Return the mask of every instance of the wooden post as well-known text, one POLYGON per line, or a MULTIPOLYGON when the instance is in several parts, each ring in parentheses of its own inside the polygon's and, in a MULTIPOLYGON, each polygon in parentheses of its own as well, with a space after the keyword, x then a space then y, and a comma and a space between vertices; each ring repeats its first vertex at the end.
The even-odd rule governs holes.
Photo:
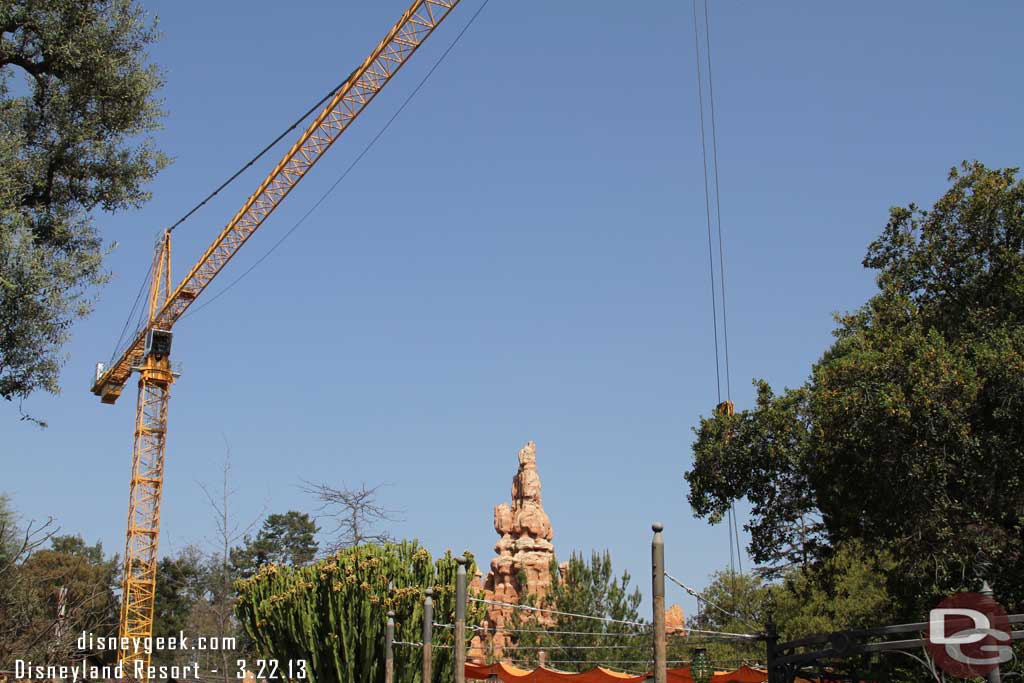
POLYGON ((432 599, 433 591, 431 588, 427 588, 425 592, 423 615, 423 622, 422 683, 432 683, 432 640, 433 618, 433 603, 432 599))
MULTIPOLYGON (((1001 683, 1002 680, 1000 667, 997 662, 995 669, 987 674, 986 675, 986 683, 1001 683)), ((984 581, 980 592, 987 597, 993 598, 994 592, 988 581, 984 581)))
POLYGON ((393 648, 394 636, 394 619, 395 613, 389 610, 386 628, 385 676, 385 683, 393 683, 394 673, 393 648))
POLYGON ((467 560, 461 556, 456 558, 458 565, 456 580, 456 616, 454 640, 453 644, 455 659, 455 683, 465 683, 465 661, 466 657, 465 642, 466 588, 466 568, 467 560))
POLYGON ((776 666, 775 661, 778 642, 778 635, 774 621, 773 613, 769 612, 768 617, 768 621, 765 626, 766 662, 768 676, 767 683, 779 683, 783 680, 776 671, 776 666))
POLYGON ((653 619, 654 683, 667 683, 667 658, 665 618, 665 583, 663 525, 658 522, 651 526, 654 533, 652 544, 652 575, 653 619))

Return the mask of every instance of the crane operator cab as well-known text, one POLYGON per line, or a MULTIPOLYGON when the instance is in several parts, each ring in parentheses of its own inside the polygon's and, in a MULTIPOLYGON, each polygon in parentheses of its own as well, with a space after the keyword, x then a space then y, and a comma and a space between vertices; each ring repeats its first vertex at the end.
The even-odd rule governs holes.
POLYGON ((158 359, 169 357, 173 335, 170 330, 152 329, 147 333, 145 347, 145 356, 154 356, 158 359))

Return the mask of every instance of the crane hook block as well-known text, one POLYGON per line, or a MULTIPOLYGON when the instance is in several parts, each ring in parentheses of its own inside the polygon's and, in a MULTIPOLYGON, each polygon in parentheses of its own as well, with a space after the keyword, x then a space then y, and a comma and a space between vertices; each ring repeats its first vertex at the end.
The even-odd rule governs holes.
POLYGON ((734 406, 733 402, 728 400, 721 403, 716 406, 716 413, 720 415, 731 416, 735 414, 734 406))

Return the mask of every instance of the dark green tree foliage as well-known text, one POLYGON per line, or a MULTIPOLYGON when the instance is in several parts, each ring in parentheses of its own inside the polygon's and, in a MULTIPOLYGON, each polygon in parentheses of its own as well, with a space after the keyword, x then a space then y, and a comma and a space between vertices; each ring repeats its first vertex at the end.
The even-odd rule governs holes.
POLYGON ((737 668, 742 665, 764 664, 765 658, 764 643, 718 638, 708 638, 698 631, 713 631, 727 633, 761 633, 766 619, 766 605, 768 601, 768 587, 760 576, 722 570, 712 574, 710 582, 700 593, 699 610, 687 618, 687 627, 696 631, 688 637, 688 641, 696 646, 705 647, 714 666, 718 668, 737 668))
POLYGON ((268 516, 254 539, 246 536, 243 547, 231 551, 231 562, 242 577, 250 576, 260 567, 269 564, 300 566, 309 563, 315 557, 319 547, 315 537, 319 529, 307 513, 289 511, 283 514, 272 514, 268 516))
POLYGON ((23 398, 39 388, 56 393, 62 346, 67 341, 72 321, 89 313, 91 291, 107 278, 102 266, 103 246, 91 215, 95 209, 110 212, 139 207, 149 198, 143 187, 168 161, 154 148, 148 134, 158 128, 162 112, 155 94, 162 81, 156 68, 147 63, 146 49, 157 37, 153 24, 131 0, 11 0, 0 4, 0 396, 6 399, 23 398))
MULTIPOLYGON (((267 564, 252 577, 238 581, 237 616, 263 656, 283 660, 307 659, 311 683, 382 683, 384 675, 386 613, 390 610, 396 611, 396 640, 419 643, 422 633, 422 607, 425 588, 433 587, 435 622, 454 623, 456 564, 450 552, 434 562, 428 551, 412 540, 399 543, 367 544, 345 549, 316 563, 298 568, 267 564)), ((435 630, 434 683, 453 680, 453 633, 451 629, 435 630)), ((421 683, 421 650, 415 647, 395 646, 395 680, 405 683, 421 683)), ((467 623, 479 623, 484 613, 479 603, 468 603, 467 623)), ((477 569, 469 553, 468 577, 472 577, 477 569)), ((472 632, 467 629, 467 641, 461 645, 467 648, 472 632)))
POLYGON ((787 573, 780 587, 772 588, 775 618, 781 636, 786 639, 794 639, 808 634, 850 629, 868 628, 898 621, 898 609, 888 588, 889 577, 896 569, 896 564, 886 550, 870 549, 859 540, 841 544, 828 558, 808 569, 793 570, 787 573))
MULTIPOLYGON (((75 650, 75 642, 83 630, 100 636, 114 635, 117 628, 118 605, 114 592, 118 579, 118 557, 105 558, 100 543, 88 547, 79 536, 63 536, 50 538, 52 549, 38 550, 30 530, 20 535, 21 540, 8 547, 8 553, 13 551, 16 564, 0 566, 0 656, 4 662, 19 657, 42 663, 65 663, 75 650)), ((11 511, 0 503, 0 527, 11 520, 11 511)))
MULTIPOLYGON (((527 632, 518 634, 520 651, 509 647, 502 655, 515 659, 518 666, 532 666, 538 663, 538 648, 543 648, 551 665, 561 670, 582 671, 601 665, 611 668, 645 670, 644 664, 651 656, 651 638, 645 620, 640 617, 639 608, 642 598, 639 589, 630 586, 631 576, 625 571, 618 579, 614 575, 610 552, 592 552, 588 563, 581 554, 573 553, 565 566, 561 568, 553 561, 551 567, 552 587, 541 606, 572 614, 598 617, 602 620, 555 615, 555 626, 545 627, 529 612, 514 612, 520 617, 510 626, 527 632), (573 632, 579 635, 569 635, 563 632, 573 632)), ((537 600, 529 595, 523 604, 538 606, 537 600)))
POLYGON ((157 567, 156 590, 154 605, 154 636, 172 636, 181 631, 188 631, 190 617, 195 606, 208 598, 210 592, 211 574, 201 553, 197 548, 191 546, 186 548, 176 556, 166 556, 160 559, 157 567))
MULTIPOLYGON (((690 629, 734 633, 760 633, 771 614, 782 641, 789 640, 812 634, 875 626, 892 622, 893 604, 886 587, 887 575, 893 565, 884 558, 864 551, 859 543, 853 541, 819 566, 808 569, 797 567, 786 570, 780 582, 768 583, 761 575, 733 573, 727 570, 716 572, 708 585, 701 593, 701 609, 687 620, 690 629)), ((746 664, 765 664, 765 643, 714 638, 703 642, 714 665, 720 668, 731 668, 746 664)), ((894 655, 853 660, 852 667, 870 680, 907 681, 922 680, 923 669, 904 656, 894 655)), ((698 641, 703 637, 694 631, 690 639, 698 641)))
POLYGON ((897 606, 895 617, 916 620, 948 592, 979 587, 981 577, 993 583, 997 596, 1010 611, 1024 608, 1024 372, 1024 187, 1015 169, 991 170, 976 162, 950 172, 951 187, 930 211, 911 206, 894 208, 882 234, 869 248, 863 265, 878 271, 878 292, 859 310, 839 317, 834 343, 814 366, 806 384, 777 396, 761 381, 756 408, 728 417, 717 415, 701 421, 694 447, 690 500, 697 514, 719 520, 732 500, 747 497, 753 504, 751 555, 759 562, 784 566, 793 562, 820 564, 853 540, 868 554, 882 552, 893 564, 886 587, 897 606))
MULTIPOLYGON (((99 634, 116 630, 118 604, 113 592, 116 586, 118 573, 118 560, 116 556, 109 559, 101 557, 97 563, 90 554, 67 554, 54 550, 43 550, 34 553, 20 565, 19 569, 26 578, 31 591, 35 594, 37 605, 46 607, 40 617, 43 621, 49 622, 55 614, 58 600, 57 591, 62 587, 68 591, 65 601, 70 615, 71 631, 77 631, 93 629, 99 634)), ((93 549, 101 548, 98 543, 93 549)))
POLYGON ((104 556, 102 544, 99 542, 91 546, 86 545, 84 539, 79 535, 62 535, 51 538, 51 549, 55 552, 71 556, 83 557, 96 566, 104 563, 104 556))

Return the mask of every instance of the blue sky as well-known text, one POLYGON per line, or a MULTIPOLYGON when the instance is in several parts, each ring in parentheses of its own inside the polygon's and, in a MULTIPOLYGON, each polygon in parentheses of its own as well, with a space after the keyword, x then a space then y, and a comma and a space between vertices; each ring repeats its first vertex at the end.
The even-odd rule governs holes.
MULTIPOLYGON (((691 5, 684 2, 565 2, 492 2, 381 141, 303 226, 237 287, 175 327, 174 357, 184 372, 172 395, 161 550, 212 540, 213 521, 197 482, 216 487, 226 439, 232 450, 237 519, 249 521, 263 510, 313 509, 300 481, 389 484, 382 501, 406 512, 393 533, 418 538, 433 551, 471 549, 484 564, 493 554, 492 506, 507 499, 520 445, 533 438, 558 552, 606 548, 648 593, 650 522, 665 522, 668 570, 692 585, 728 563, 728 533, 692 517, 682 476, 690 461, 691 427, 716 401, 691 5)), ((930 204, 944 190, 947 169, 965 158, 1000 167, 1021 163, 1020 35, 1024 6, 1010 2, 742 3, 712 2, 711 21, 734 401, 739 409, 751 405, 753 376, 779 387, 799 385, 830 339, 833 312, 854 308, 871 294, 873 280, 859 262, 894 204, 930 204)), ((50 422, 45 431, 17 421, 17 406, 0 405, 3 440, 0 486, 27 518, 55 515, 64 529, 122 551, 135 393, 133 384, 115 407, 103 405, 87 390, 95 361, 108 358, 149 262, 155 236, 356 66, 403 11, 406 1, 256 3, 224 0, 210 3, 146 2, 165 34, 151 56, 166 69, 166 126, 157 143, 177 160, 153 184, 154 199, 141 212, 97 217, 106 238, 119 244, 108 263, 116 279, 102 292, 93 315, 76 326, 59 396, 34 396, 24 408, 50 422)), ((482 1, 466 0, 205 293, 208 299, 262 255, 320 197, 412 90, 482 1)), ((284 150, 268 157, 174 234, 174 268, 179 279, 284 150)), ((670 591, 690 614, 693 601, 670 591)))

